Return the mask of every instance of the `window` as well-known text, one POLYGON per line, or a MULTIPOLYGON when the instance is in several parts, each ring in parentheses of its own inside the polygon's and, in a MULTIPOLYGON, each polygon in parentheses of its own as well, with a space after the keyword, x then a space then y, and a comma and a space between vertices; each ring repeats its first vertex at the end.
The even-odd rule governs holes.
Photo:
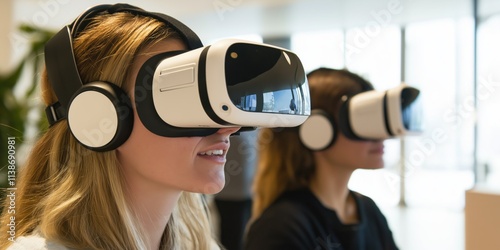
POLYGON ((306 73, 320 67, 327 67, 337 69, 344 68, 344 36, 342 30, 331 30, 331 31, 296 33, 291 36, 291 50, 295 52, 300 58, 305 69, 306 73))
POLYGON ((472 85, 473 61, 473 24, 472 19, 455 20, 445 19, 411 24, 407 26, 406 33, 406 75, 407 82, 416 86, 421 90, 424 119, 424 130, 421 136, 407 139, 407 146, 405 162, 408 170, 406 176, 406 194, 408 206, 424 206, 443 207, 455 209, 462 209, 464 205, 464 198, 465 190, 471 188, 474 181, 473 168, 473 139, 474 111, 471 107, 473 99, 472 85))
POLYGON ((500 15, 490 17, 480 24, 478 31, 478 42, 477 61, 478 65, 477 78, 478 126, 478 166, 479 172, 478 180, 497 187, 500 187, 500 158, 499 154, 500 150, 500 118, 496 115, 500 106, 500 45, 500 15))

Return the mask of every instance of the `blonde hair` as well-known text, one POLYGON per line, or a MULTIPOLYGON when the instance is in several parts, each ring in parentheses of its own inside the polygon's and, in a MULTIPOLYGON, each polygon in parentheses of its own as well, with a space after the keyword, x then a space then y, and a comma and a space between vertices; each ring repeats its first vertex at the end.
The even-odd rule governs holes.
MULTIPOLYGON (((313 152, 307 148, 301 143, 298 131, 298 126, 294 128, 266 129, 261 130, 258 142, 259 154, 259 159, 256 173, 253 184, 254 198, 252 209, 252 221, 259 217, 265 209, 271 205, 278 197, 281 194, 286 191, 309 186, 312 177, 315 173, 315 164, 313 152)), ((349 96, 367 89, 372 88, 371 84, 357 75, 345 70, 337 70, 325 68, 319 68, 308 74, 308 80, 310 92, 312 109, 322 109, 333 117, 336 123, 341 103, 341 97, 345 95, 349 96)))
MULTIPOLYGON (((63 120, 50 127, 35 144, 25 165, 20 171, 16 193, 16 237, 28 235, 38 228, 45 238, 71 248, 82 249, 147 249, 147 238, 129 205, 125 196, 123 179, 115 151, 98 153, 87 149, 77 142, 69 132, 67 121, 63 120)), ((122 13, 97 15, 91 24, 74 40, 73 48, 83 83, 97 80, 111 82, 126 89, 123 85, 130 76, 123 72, 129 72, 136 56, 146 47, 168 38, 178 39, 178 35, 157 19, 122 13)), ((183 192, 163 234, 160 249, 209 249, 212 239, 206 205, 200 194, 183 192)), ((10 216, 7 212, 8 204, 4 209, 0 223, 1 240, 0 249, 5 249, 12 243, 7 240, 8 224, 10 216)), ((47 105, 55 102, 56 98, 44 70, 42 77, 42 97, 47 105)))

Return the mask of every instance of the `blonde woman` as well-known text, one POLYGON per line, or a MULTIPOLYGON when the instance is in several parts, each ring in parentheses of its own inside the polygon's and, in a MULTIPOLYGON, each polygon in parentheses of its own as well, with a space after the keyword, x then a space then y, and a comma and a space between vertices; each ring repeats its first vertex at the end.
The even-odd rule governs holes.
MULTIPOLYGON (((304 146, 299 136, 299 128, 269 129, 262 129, 259 140, 259 162, 254 184, 254 199, 251 222, 245 241, 245 250, 260 250, 285 249, 290 250, 315 249, 345 249, 388 250, 397 248, 385 218, 374 202, 369 198, 359 193, 349 190, 348 183, 352 173, 357 169, 378 169, 383 167, 383 144, 381 140, 356 140, 350 139, 335 125, 337 135, 332 137, 330 145, 321 150, 312 150, 304 146)), ((320 110, 330 115, 332 124, 339 124, 339 113, 343 96, 350 96, 373 89, 372 85, 361 77, 346 70, 337 70, 325 68, 320 68, 308 74, 308 78, 311 96, 311 109, 320 110)))
MULTIPOLYGON (((53 123, 35 144, 25 166, 19 171, 16 195, 15 215, 8 213, 6 205, 1 220, 0 249, 208 249, 219 248, 212 238, 206 207, 199 193, 217 193, 224 185, 223 167, 229 143, 229 136, 237 131, 238 127, 216 129, 213 133, 205 136, 181 137, 164 137, 150 132, 141 121, 136 112, 136 105, 131 106, 133 124, 128 137, 114 150, 91 150, 76 141, 69 129, 67 119, 58 120, 58 106, 52 106, 50 119, 53 123), (15 216, 15 226, 14 235, 8 233, 11 216, 15 216), (216 151, 224 154, 211 154, 216 151)), ((141 65, 154 55, 165 52, 192 49, 182 29, 173 29, 177 24, 170 26, 150 13, 126 6, 130 11, 114 6, 84 18, 88 20, 72 35, 72 49, 82 82, 101 81, 111 82, 125 91, 133 104, 135 97, 133 89, 141 65)), ((48 107, 58 102, 50 73, 44 71, 42 75, 42 98, 48 107)), ((67 69, 62 66, 58 73, 65 74, 67 69)), ((65 50, 64 46, 56 46, 56 50, 65 50)), ((99 110, 87 110, 94 113, 99 110)))

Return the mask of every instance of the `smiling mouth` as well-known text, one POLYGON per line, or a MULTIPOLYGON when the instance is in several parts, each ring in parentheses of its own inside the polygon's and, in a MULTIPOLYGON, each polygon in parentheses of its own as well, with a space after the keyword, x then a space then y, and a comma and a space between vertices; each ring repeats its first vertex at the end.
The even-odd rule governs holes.
POLYGON ((210 156, 220 156, 224 155, 224 150, 220 149, 218 150, 210 150, 205 152, 201 152, 198 154, 203 156, 205 155, 210 156))

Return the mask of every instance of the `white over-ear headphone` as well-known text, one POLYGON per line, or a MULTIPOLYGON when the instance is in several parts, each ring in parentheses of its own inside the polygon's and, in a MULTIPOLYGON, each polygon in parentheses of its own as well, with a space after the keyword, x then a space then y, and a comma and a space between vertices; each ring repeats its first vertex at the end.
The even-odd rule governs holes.
MULTIPOLYGON (((339 102, 338 113, 338 123, 331 114, 322 109, 313 109, 310 116, 308 118, 299 128, 299 138, 303 145, 307 148, 314 151, 320 151, 328 148, 332 146, 338 137, 338 133, 341 133, 349 138, 356 139, 360 139, 352 132, 349 119, 348 104, 351 96, 346 94, 342 96, 339 100, 332 100, 339 102)), ((367 82, 360 78, 358 79, 351 79, 361 87, 361 92, 373 90, 373 87, 367 82)), ((338 70, 323 68, 319 70, 326 70, 332 72, 338 72, 338 70)), ((357 76, 349 76, 353 77, 357 78, 357 76)))
POLYGON ((189 49, 195 49, 203 46, 199 38, 191 29, 172 17, 159 13, 148 12, 137 7, 125 4, 117 4, 113 5, 99 5, 91 8, 82 14, 71 24, 66 26, 47 42, 45 49, 45 58, 48 78, 59 101, 48 106, 45 110, 50 126, 61 120, 67 118, 70 131, 73 135, 83 146, 96 151, 106 151, 115 149, 127 140, 132 130, 133 124, 133 111, 130 99, 121 88, 114 84, 100 81, 88 83, 83 83, 78 70, 73 49, 73 41, 87 26, 93 17, 105 11, 109 13, 124 12, 151 17, 163 22, 177 31, 186 43, 189 49))
POLYGON ((122 144, 129 136, 131 132, 133 124, 133 111, 131 105, 130 100, 124 91, 114 84, 103 82, 92 82, 85 85, 76 92, 70 104, 68 111, 68 124, 71 132, 76 139, 82 144, 88 148, 98 151, 105 151, 113 149, 122 144))
POLYGON ((304 146, 314 151, 320 151, 325 149, 331 146, 335 140, 338 128, 336 128, 334 119, 329 114, 324 111, 320 109, 315 109, 311 111, 311 114, 308 118, 299 128, 299 137, 304 146))

